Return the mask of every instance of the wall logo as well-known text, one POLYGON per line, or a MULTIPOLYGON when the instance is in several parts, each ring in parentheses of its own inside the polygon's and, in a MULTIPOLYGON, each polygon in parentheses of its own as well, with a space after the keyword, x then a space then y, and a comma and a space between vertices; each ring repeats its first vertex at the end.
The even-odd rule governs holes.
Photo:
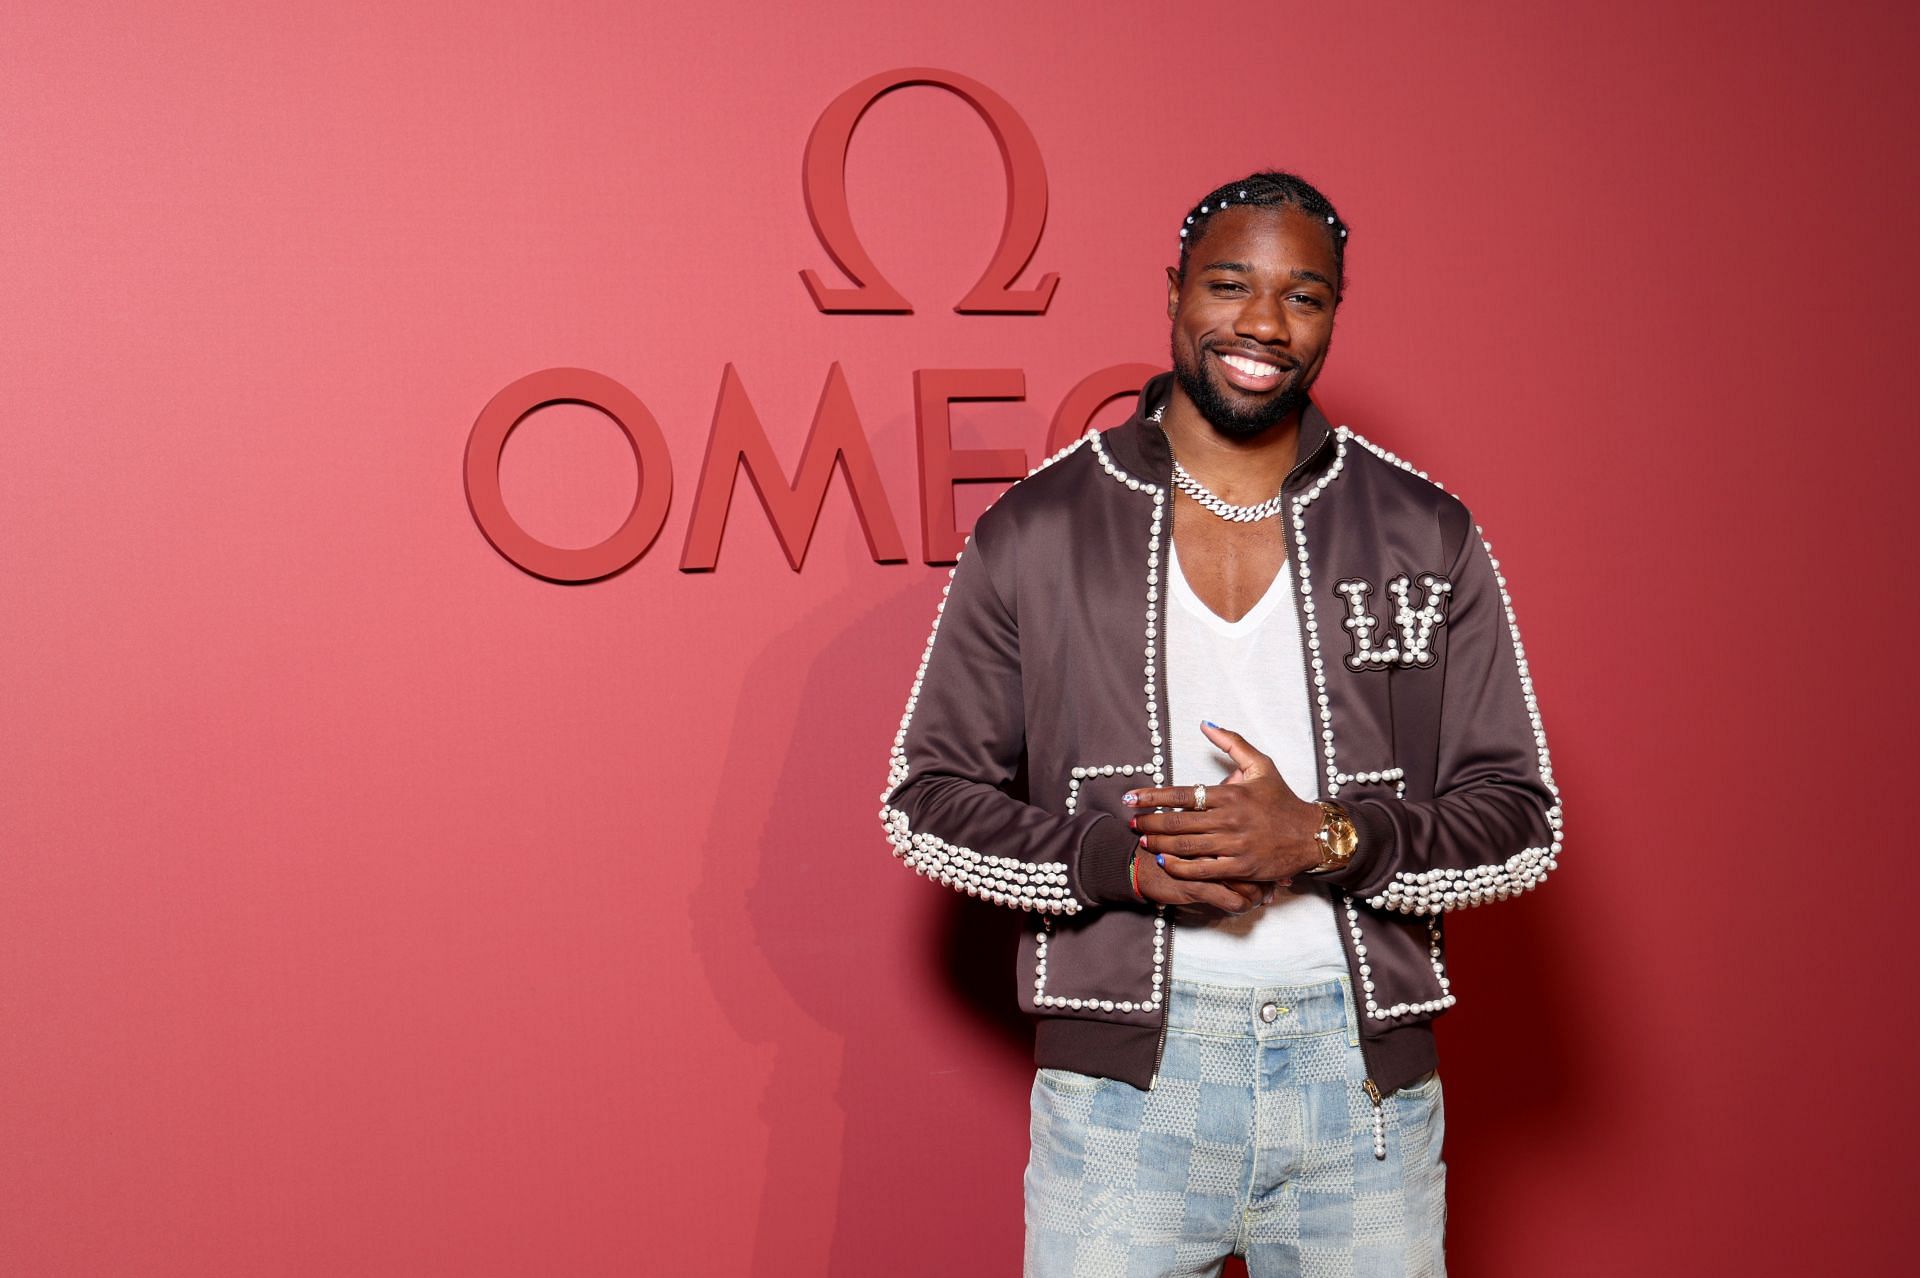
MULTIPOLYGON (((666 438, 643 402, 620 382, 590 369, 551 368, 520 377, 492 397, 469 432, 464 466, 467 500, 478 527, 500 554, 530 574, 558 582, 587 582, 615 574, 644 556, 663 529, 672 499, 672 466, 666 438), (616 532, 594 546, 575 549, 549 546, 526 533, 507 511, 499 485, 499 463, 509 435, 531 413, 561 402, 592 406, 615 422, 629 441, 639 471, 634 504, 616 532)), ((853 286, 826 283, 812 268, 799 271, 801 282, 821 313, 911 314, 912 304, 882 276, 855 234, 845 188, 845 162, 853 131, 868 109, 885 94, 909 86, 941 87, 968 103, 993 133, 1005 166, 1009 198, 999 243, 978 282, 954 306, 964 314, 1045 314, 1060 278, 1048 272, 1030 289, 1014 285, 1037 251, 1047 212, 1047 176, 1036 139, 1009 103, 982 83, 951 71, 913 66, 875 75, 845 90, 820 115, 805 146, 802 187, 809 218, 821 245, 853 286)), ((688 572, 715 568, 739 470, 746 469, 792 569, 801 569, 836 465, 844 476, 874 562, 906 562, 907 552, 840 365, 830 364, 795 477, 785 476, 732 363, 726 364, 678 567, 688 572)), ((948 407, 955 400, 1025 400, 1023 369, 915 369, 913 376, 920 496, 920 554, 927 564, 954 563, 966 538, 954 525, 953 485, 965 481, 1017 480, 1030 468, 1024 449, 954 449, 948 407)), ((1131 363, 1105 367, 1083 378, 1056 408, 1041 455, 1049 455, 1083 433, 1106 402, 1135 393, 1160 368, 1131 363)))
POLYGON ((1008 188, 1008 205, 999 244, 979 281, 953 308, 960 313, 1044 314, 1060 278, 1049 272, 1033 289, 1014 291, 1012 283, 1037 250, 1047 211, 1047 180, 1039 148, 1030 130, 1005 100, 981 83, 957 74, 926 68, 912 68, 875 75, 844 92, 818 119, 807 143, 803 167, 805 201, 815 233, 839 267, 857 284, 855 288, 828 287, 811 269, 800 272, 803 283, 821 312, 910 313, 913 307, 882 276, 861 245, 853 227, 845 189, 845 162, 854 128, 873 103, 892 90, 913 85, 932 85, 950 90, 979 113, 992 132, 1002 156, 1008 188))

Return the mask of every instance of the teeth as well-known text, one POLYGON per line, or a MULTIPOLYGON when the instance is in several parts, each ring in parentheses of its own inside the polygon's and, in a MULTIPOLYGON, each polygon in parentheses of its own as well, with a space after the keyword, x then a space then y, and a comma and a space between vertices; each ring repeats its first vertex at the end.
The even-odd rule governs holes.
POLYGON ((1265 376, 1278 371, 1276 366, 1255 361, 1232 355, 1220 355, 1222 360, 1238 370, 1255 377, 1265 376))

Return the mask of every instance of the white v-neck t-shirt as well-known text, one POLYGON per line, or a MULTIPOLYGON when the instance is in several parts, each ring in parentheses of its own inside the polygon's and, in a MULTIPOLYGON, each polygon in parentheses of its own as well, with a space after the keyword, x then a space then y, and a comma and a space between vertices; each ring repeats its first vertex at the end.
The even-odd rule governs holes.
MULTIPOLYGON (((1243 618, 1227 622, 1201 601, 1186 579, 1169 536, 1167 671, 1171 740, 1170 785, 1217 784, 1236 767, 1201 731, 1202 718, 1237 732, 1272 759, 1289 787, 1304 801, 1317 799, 1319 770, 1291 567, 1285 560, 1266 593, 1243 618)), ((1297 875, 1294 888, 1276 887, 1274 903, 1239 915, 1218 914, 1208 923, 1176 923, 1171 956, 1172 978, 1228 986, 1307 983, 1349 974, 1331 893, 1297 875)))

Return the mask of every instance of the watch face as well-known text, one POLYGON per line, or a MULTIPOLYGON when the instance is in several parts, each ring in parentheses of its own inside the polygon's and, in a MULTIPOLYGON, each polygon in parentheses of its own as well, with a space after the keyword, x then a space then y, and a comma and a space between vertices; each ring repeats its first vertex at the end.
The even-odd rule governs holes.
POLYGON ((1328 841, 1337 856, 1344 861, 1352 855, 1357 845, 1357 830, 1345 809, 1335 806, 1329 813, 1327 824, 1328 830, 1328 841))

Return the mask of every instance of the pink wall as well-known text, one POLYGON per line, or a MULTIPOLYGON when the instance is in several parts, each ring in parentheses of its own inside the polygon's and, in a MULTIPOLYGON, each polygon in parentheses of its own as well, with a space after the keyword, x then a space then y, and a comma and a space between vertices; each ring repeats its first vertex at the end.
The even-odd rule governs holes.
MULTIPOLYGON (((899 5, 485 4, 15 6, 0 33, 0 344, 7 414, 0 459, 0 1272, 27 1274, 1006 1274, 1017 1266, 1028 1063, 1001 925, 895 864, 875 818, 885 756, 946 570, 921 562, 913 371, 1023 369, 1027 400, 955 406, 956 444, 1040 453, 1052 409, 1084 374, 1166 355, 1162 277, 1186 205, 1217 180, 1273 163, 1323 184, 1352 225, 1349 294, 1321 397, 1332 415, 1430 471, 1473 505, 1509 577, 1570 818, 1563 866, 1540 894, 1464 916, 1449 930, 1459 1007, 1443 1021, 1455 1272, 1468 1275, 1892 1273, 1914 1182, 1906 796, 1915 755, 1889 714, 1911 707, 1912 559, 1893 544, 1913 475, 1915 21, 1906 6, 1590 4, 1368 7, 988 3, 926 13, 899 5), (662 534, 632 569, 588 585, 553 585, 496 554, 467 510, 461 455, 479 410, 514 378, 556 364, 598 370, 643 399, 670 447, 675 490, 662 534), (837 93, 875 72, 922 63, 959 70, 1004 94, 1040 143, 1052 202, 1026 281, 1061 276, 1044 316, 955 315, 999 235, 1004 187, 994 141, 958 97, 926 87, 884 97, 854 137, 847 189, 860 234, 916 314, 823 316, 798 277, 833 265, 811 233, 798 178, 807 130, 837 93), (844 371, 909 561, 876 565, 838 476, 797 572, 743 481, 713 573, 677 569, 723 370, 731 363, 789 469, 833 363, 844 371)), ((506 447, 503 496, 526 530, 561 547, 595 543, 621 522, 636 486, 625 441, 589 408, 535 416, 506 447)), ((972 485, 956 501, 963 526, 997 489, 972 485)))

